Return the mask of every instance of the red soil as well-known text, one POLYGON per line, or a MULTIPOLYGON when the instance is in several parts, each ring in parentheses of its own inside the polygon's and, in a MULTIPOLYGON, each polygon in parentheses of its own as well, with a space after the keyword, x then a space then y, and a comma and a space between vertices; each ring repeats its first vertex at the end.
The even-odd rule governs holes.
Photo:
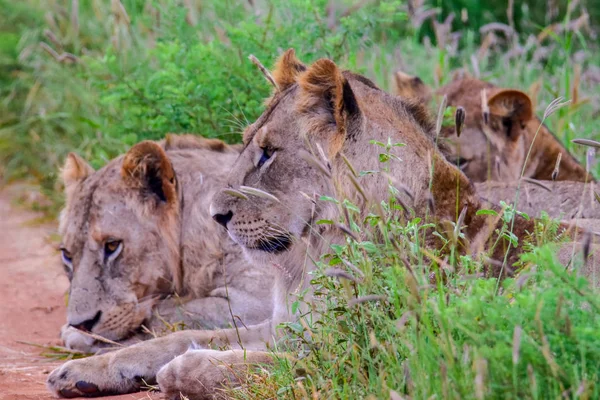
MULTIPOLYGON (((10 194, 5 190, 0 192, 0 400, 49 400, 55 398, 46 390, 45 383, 48 373, 64 361, 54 361, 40 355, 42 349, 19 342, 28 342, 43 345, 60 345, 59 332, 66 319, 65 294, 68 288, 68 281, 60 264, 60 258, 56 249, 50 242, 49 235, 56 232, 56 225, 40 225, 35 223, 36 214, 12 207, 10 203, 10 194)), ((139 393, 129 395, 105 397, 104 399, 119 400, 159 399, 159 394, 139 393)))

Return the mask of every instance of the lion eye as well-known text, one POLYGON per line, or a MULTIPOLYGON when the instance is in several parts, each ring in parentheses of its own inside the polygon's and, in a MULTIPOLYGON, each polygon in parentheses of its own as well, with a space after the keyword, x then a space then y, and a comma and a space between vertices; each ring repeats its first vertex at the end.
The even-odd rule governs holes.
POLYGON ((121 251, 122 249, 122 241, 118 240, 110 240, 106 242, 105 243, 104 248, 104 252, 105 258, 109 259, 113 259, 117 257, 121 251))
POLYGON ((71 267, 72 265, 72 258, 70 252, 64 248, 61 248, 61 256, 63 263, 67 266, 71 267))
POLYGON ((257 168, 261 168, 272 156, 273 152, 271 149, 267 148, 261 148, 262 152, 263 150, 261 157, 258 162, 257 167, 257 168))
POLYGON ((464 170, 469 163, 471 161, 459 156, 455 157, 457 158, 450 158, 449 156, 448 160, 453 164, 459 168, 459 169, 464 170))

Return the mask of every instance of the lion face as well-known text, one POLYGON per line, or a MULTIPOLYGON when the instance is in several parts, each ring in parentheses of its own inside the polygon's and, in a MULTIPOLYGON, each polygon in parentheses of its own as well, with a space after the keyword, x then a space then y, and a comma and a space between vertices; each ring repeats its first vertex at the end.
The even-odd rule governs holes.
POLYGON ((178 204, 177 185, 173 171, 164 151, 155 143, 144 142, 135 146, 123 157, 118 158, 96 172, 75 154, 69 155, 62 173, 68 202, 61 216, 60 231, 63 237, 61 258, 71 283, 68 304, 67 319, 70 326, 114 340, 123 339, 140 326, 150 314, 153 304, 159 297, 172 291, 178 279, 173 273, 178 266, 178 204))
MULTIPOLYGON (((328 134, 314 123, 315 118, 322 118, 326 124, 336 126, 332 114, 324 113, 320 116, 307 114, 303 109, 311 106, 305 103, 315 100, 308 96, 309 81, 300 86, 295 83, 307 68, 295 57, 293 50, 289 50, 280 59, 273 73, 280 90, 272 97, 266 110, 260 118, 244 131, 244 148, 233 167, 228 180, 228 189, 222 191, 212 200, 211 211, 213 218, 226 227, 232 239, 243 247, 246 255, 256 263, 270 263, 283 268, 289 259, 305 253, 307 241, 316 218, 323 213, 321 202, 316 202, 315 197, 334 193, 331 182, 327 175, 331 167, 326 158, 337 144, 331 141, 328 134), (323 171, 306 161, 308 157, 322 165, 323 171), (322 154, 318 161, 314 154, 322 154)), ((284 271, 284 275, 294 275, 293 271, 284 271)))
POLYGON ((535 119, 530 98, 524 93, 516 90, 500 89, 482 81, 471 78, 464 78, 453 82, 440 90, 439 94, 447 96, 448 105, 456 107, 461 106, 466 110, 464 129, 461 135, 457 136, 454 127, 445 129, 443 133, 451 153, 451 161, 459 166, 471 180, 478 182, 487 180, 514 181, 520 178, 528 147, 528 130, 535 119))
MULTIPOLYGON (((535 124, 532 102, 526 94, 516 90, 500 89, 491 84, 472 78, 467 77, 456 79, 436 92, 439 96, 446 95, 448 106, 465 108, 466 117, 461 135, 457 135, 454 126, 443 128, 441 134, 448 152, 447 158, 462 170, 472 181, 479 182, 488 180, 507 181, 518 180, 525 162, 529 132, 535 124)), ((431 100, 431 90, 417 77, 398 72, 395 74, 396 91, 398 95, 427 103, 431 100)), ((527 166, 537 164, 531 163, 527 166)), ((537 129, 537 124, 533 129, 537 129)))
POLYGON ((266 261, 278 263, 278 258, 285 257, 290 253, 301 251, 298 247, 303 247, 302 239, 307 236, 316 214, 312 197, 316 193, 328 193, 328 183, 321 173, 305 162, 301 155, 310 153, 306 143, 298 133, 302 128, 301 123, 290 110, 295 109, 295 104, 297 88, 289 88, 273 101, 269 112, 247 128, 244 134, 245 147, 235 163, 228 181, 228 186, 233 189, 226 190, 217 195, 212 204, 211 211, 217 221, 226 227, 231 238, 245 249, 246 255, 260 263, 266 261), (232 195, 232 190, 241 192, 246 199, 232 195))

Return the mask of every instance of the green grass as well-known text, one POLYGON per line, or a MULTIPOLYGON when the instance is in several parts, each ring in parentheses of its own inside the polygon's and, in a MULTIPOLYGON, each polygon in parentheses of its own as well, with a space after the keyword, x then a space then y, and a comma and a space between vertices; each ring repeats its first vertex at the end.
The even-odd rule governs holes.
MULTIPOLYGON (((461 67, 499 85, 527 90, 532 84, 539 84, 538 115, 559 95, 571 100, 577 90, 579 101, 554 113, 546 124, 581 161, 586 150, 569 142, 576 137, 597 138, 598 91, 592 79, 600 60, 595 42, 585 31, 564 30, 536 43, 527 38, 555 21, 567 26, 585 11, 581 5, 548 20, 538 1, 518 3, 514 21, 522 34, 481 54, 479 27, 505 18, 504 2, 449 1, 429 1, 427 7, 442 7, 441 21, 449 11, 467 10, 470 20, 462 25, 457 17, 453 25, 462 35, 457 49, 436 44, 430 24, 411 26, 405 3, 392 0, 366 2, 336 1, 334 19, 326 11, 329 1, 279 0, 249 3, 241 0, 213 1, 125 0, 114 10, 108 1, 25 0, 19 2, 0 0, 0 177, 5 181, 25 179, 39 184, 52 201, 46 211, 53 213, 61 206, 61 185, 55 178, 67 152, 76 151, 98 168, 139 140, 161 138, 166 132, 193 132, 237 143, 245 126, 259 116, 270 87, 247 58, 252 53, 269 67, 280 52, 292 46, 306 63, 324 56, 374 79, 383 89, 391 89, 393 71, 400 69, 421 76, 428 84, 441 85, 449 80, 453 69, 461 67)), ((234 393, 238 398, 516 398, 599 398, 598 296, 581 277, 558 264, 549 245, 542 245, 552 228, 537 236, 516 277, 502 282, 480 277, 483 266, 464 255, 438 261, 417 244, 425 224, 421 220, 399 221, 392 216, 393 203, 383 205, 384 213, 360 220, 351 204, 345 203, 361 242, 348 238, 346 245, 332 248, 313 277, 317 295, 311 306, 321 315, 320 320, 288 325, 282 347, 296 357, 295 362, 282 358, 275 368, 254 375, 251 385, 234 393), (440 267, 448 274, 445 282, 438 281, 440 267)), ((593 23, 597 23, 598 6, 584 3, 593 23)), ((62 357, 61 349, 51 349, 51 354, 62 357)))
MULTIPOLYGON (((324 256, 312 279, 315 295, 309 304, 312 314, 305 315, 300 322, 285 325, 286 338, 281 346, 296 358, 292 361, 281 359, 273 370, 256 373, 250 386, 230 393, 237 398, 409 398, 498 399, 545 398, 599 398, 600 390, 598 386, 600 353, 596 332, 599 327, 599 296, 577 272, 569 273, 555 260, 554 245, 544 244, 556 230, 556 226, 540 224, 532 251, 523 257, 520 272, 513 278, 500 282, 491 278, 482 278, 484 267, 466 255, 455 260, 424 262, 424 255, 438 261, 441 254, 425 253, 416 240, 425 225, 419 220, 406 221, 393 218, 393 206, 384 206, 384 215, 370 215, 361 221, 355 207, 345 202, 357 240, 348 237, 345 246, 332 246, 332 253, 324 256), (311 315, 321 316, 314 321, 311 315)), ((576 263, 572 267, 575 272, 582 266, 576 263)))

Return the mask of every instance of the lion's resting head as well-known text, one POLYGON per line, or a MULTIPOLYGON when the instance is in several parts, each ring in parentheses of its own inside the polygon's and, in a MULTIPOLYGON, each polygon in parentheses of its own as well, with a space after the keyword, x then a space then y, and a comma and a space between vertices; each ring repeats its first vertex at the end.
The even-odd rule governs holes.
MULTIPOLYGON (((588 181, 593 179, 569 152, 561 144, 534 114, 533 102, 527 94, 519 90, 499 88, 492 84, 467 76, 456 74, 453 81, 437 90, 437 96, 447 96, 447 105, 455 107, 462 106, 466 112, 466 118, 461 136, 456 136, 454 126, 445 127, 442 132, 449 149, 449 156, 465 173, 472 180, 478 182, 487 180, 514 181, 520 178, 522 171, 526 177, 542 180, 551 180, 560 153, 561 160, 555 180, 588 181), (531 152, 524 170, 525 161, 530 148, 531 152)), ((432 91, 417 77, 400 72, 395 75, 397 95, 428 103, 432 97, 432 91)))
MULTIPOLYGON (((149 317, 153 306, 160 297, 174 292, 185 294, 180 248, 182 193, 171 156, 183 165, 195 165, 196 153, 200 152, 224 157, 223 152, 233 152, 221 141, 183 136, 168 135, 166 140, 159 143, 147 141, 135 145, 124 155, 113 160, 97 172, 76 154, 69 154, 62 170, 62 178, 65 187, 66 205, 61 215, 59 229, 62 236, 62 261, 71 283, 69 295, 67 325, 114 340, 124 339, 149 317)), ((69 348, 87 348, 84 344, 72 343, 68 341, 87 341, 86 336, 80 335, 63 336, 69 348)))

